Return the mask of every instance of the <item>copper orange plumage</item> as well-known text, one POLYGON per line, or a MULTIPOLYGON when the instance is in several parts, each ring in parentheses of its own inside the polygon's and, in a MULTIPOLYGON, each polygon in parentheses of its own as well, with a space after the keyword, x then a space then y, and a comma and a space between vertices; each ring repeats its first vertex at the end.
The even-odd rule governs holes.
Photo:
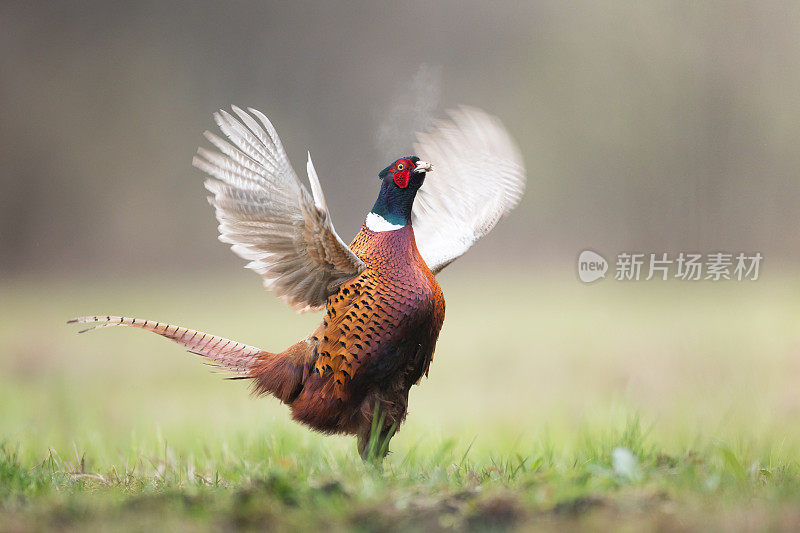
POLYGON ((524 190, 525 176, 519 152, 499 120, 471 107, 451 112, 451 119, 437 122, 432 131, 418 134, 417 156, 401 157, 378 173, 381 181, 379 196, 349 247, 336 234, 311 157, 307 163, 310 192, 293 171, 274 127, 261 112, 233 107, 234 116, 222 110, 214 116, 227 140, 207 131, 206 136, 218 151, 200 149, 193 163, 211 177, 205 182, 220 225, 220 239, 249 262, 247 266, 262 275, 265 286, 298 311, 325 310, 323 322, 307 337, 278 354, 186 328, 151 321, 117 316, 86 316, 70 321, 95 324, 88 329, 120 325, 146 329, 173 340, 241 378, 251 380, 255 394, 271 394, 289 406, 294 419, 322 432, 357 435, 359 453, 366 459, 373 449, 369 443, 382 442, 381 455, 386 454, 388 441, 406 417, 409 389, 428 373, 445 313, 445 300, 434 275, 461 255, 517 204, 524 190), (427 177, 435 165, 435 177, 427 177))

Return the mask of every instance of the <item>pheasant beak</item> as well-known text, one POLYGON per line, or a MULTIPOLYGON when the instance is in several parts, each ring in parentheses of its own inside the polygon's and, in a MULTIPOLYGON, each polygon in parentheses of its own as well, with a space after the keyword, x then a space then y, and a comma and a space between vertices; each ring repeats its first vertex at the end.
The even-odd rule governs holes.
POLYGON ((418 161, 414 169, 413 170, 414 173, 423 173, 434 170, 431 164, 427 162, 421 160, 419 161, 418 161))

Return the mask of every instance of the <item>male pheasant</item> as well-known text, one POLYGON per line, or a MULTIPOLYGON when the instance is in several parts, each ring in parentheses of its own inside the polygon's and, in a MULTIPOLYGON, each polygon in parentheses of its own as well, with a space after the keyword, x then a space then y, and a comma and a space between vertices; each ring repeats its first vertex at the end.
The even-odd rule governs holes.
POLYGON ((256 395, 271 394, 290 407, 293 418, 321 432, 356 434, 359 453, 366 459, 374 442, 385 443, 380 453, 385 455, 388 442, 406 416, 409 391, 428 371, 445 314, 445 300, 434 275, 461 255, 517 204, 524 190, 525 173, 517 147, 498 120, 473 107, 450 112, 451 120, 438 121, 430 132, 417 134, 416 154, 436 163, 435 177, 425 178, 434 167, 416 156, 401 157, 380 172, 381 186, 377 200, 348 248, 334 230, 317 175, 309 155, 307 169, 311 194, 299 180, 270 121, 261 112, 232 107, 235 116, 223 110, 213 116, 228 141, 212 133, 204 134, 219 152, 200 148, 193 164, 211 177, 205 182, 219 222, 220 240, 231 244, 234 252, 251 262, 246 266, 261 274, 265 286, 297 311, 326 310, 321 326, 284 352, 274 353, 212 335, 164 323, 120 316, 87 316, 69 321, 97 324, 87 330, 116 325, 143 328, 173 340, 241 378, 250 379, 256 395))

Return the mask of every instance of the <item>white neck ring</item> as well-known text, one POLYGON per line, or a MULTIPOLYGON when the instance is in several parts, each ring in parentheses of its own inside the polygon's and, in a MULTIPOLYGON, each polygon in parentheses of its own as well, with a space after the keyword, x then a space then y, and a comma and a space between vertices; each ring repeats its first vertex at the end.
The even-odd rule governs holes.
POLYGON ((365 221, 367 228, 374 232, 380 232, 393 231, 404 227, 404 225, 393 224, 389 222, 381 216, 373 212, 369 212, 365 221))

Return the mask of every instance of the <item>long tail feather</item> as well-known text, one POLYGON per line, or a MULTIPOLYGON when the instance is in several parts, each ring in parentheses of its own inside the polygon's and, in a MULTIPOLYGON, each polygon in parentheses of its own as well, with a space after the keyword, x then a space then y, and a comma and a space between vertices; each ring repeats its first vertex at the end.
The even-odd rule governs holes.
POLYGON ((243 377, 250 377, 249 372, 266 352, 258 348, 198 331, 160 322, 135 318, 116 316, 85 316, 69 320, 68 323, 93 324, 91 327, 81 330, 81 333, 104 327, 117 326, 135 327, 156 333, 186 347, 189 352, 205 357, 213 364, 243 377))

